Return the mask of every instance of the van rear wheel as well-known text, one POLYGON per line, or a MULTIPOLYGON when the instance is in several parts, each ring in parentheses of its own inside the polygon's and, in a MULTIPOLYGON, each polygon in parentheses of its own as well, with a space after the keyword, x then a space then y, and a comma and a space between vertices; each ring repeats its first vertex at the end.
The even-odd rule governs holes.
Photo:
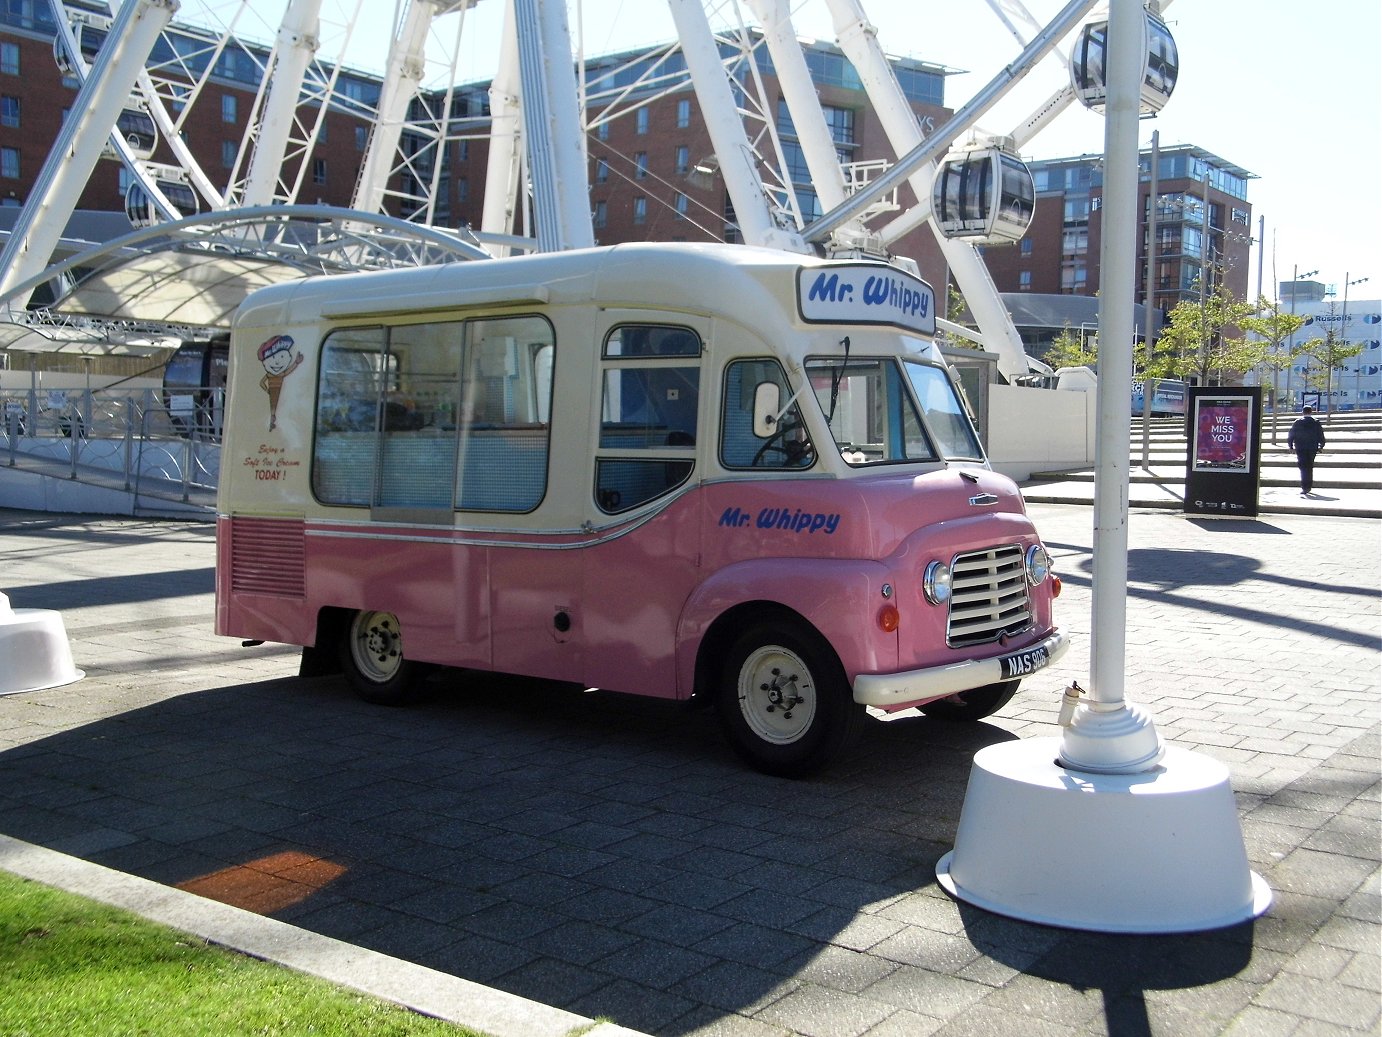
POLYGON ((395 706, 410 704, 421 698, 424 667, 406 658, 403 651, 403 641, 400 623, 393 613, 361 610, 353 613, 340 641, 340 652, 342 668, 349 682, 362 699, 375 704, 395 706))
POLYGON ((846 749, 861 728, 864 711, 854 703, 843 669, 833 651, 814 631, 788 619, 773 619, 754 624, 734 641, 726 659, 717 704, 728 741, 739 755, 759 771, 785 777, 801 777, 820 770, 846 749))
POLYGON ((933 718, 953 722, 973 721, 988 717, 1002 708, 1014 697, 1020 684, 1020 679, 1004 682, 999 682, 930 702, 919 707, 922 713, 933 718))

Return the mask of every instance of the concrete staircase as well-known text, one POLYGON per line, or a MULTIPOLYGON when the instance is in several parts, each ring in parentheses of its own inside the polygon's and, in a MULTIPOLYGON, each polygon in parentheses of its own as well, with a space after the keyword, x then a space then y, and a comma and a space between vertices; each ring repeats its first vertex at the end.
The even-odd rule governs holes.
MULTIPOLYGON (((1343 412, 1323 417, 1328 445, 1316 460, 1313 495, 1302 498, 1294 454, 1285 448, 1289 426, 1297 415, 1282 415, 1275 431, 1270 415, 1265 420, 1261 441, 1262 461, 1258 512, 1285 514, 1326 514, 1382 519, 1382 411, 1343 412)), ((1132 467, 1129 485, 1129 507, 1179 510, 1183 507, 1187 445, 1185 426, 1181 417, 1151 420, 1144 463, 1143 422, 1135 417, 1130 430, 1132 467)), ((1021 485, 1025 499, 1035 503, 1093 504, 1094 469, 1074 471, 1038 472, 1021 485)))

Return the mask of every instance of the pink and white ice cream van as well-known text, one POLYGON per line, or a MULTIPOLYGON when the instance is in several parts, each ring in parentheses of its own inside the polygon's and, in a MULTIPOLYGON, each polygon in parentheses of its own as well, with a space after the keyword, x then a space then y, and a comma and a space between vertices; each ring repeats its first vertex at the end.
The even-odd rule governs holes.
POLYGON ((408 702, 428 668, 446 665, 512 673, 637 694, 712 702, 735 749, 756 768, 787 776, 819 770, 846 745, 868 713, 914 707, 947 718, 985 717, 1008 702, 1021 680, 1067 648, 1051 612, 1060 584, 1013 482, 990 471, 957 387, 934 344, 934 292, 918 278, 881 262, 825 260, 742 246, 636 244, 308 280, 257 290, 235 317, 218 510, 217 633, 304 646, 304 667, 338 666, 369 701, 408 702))

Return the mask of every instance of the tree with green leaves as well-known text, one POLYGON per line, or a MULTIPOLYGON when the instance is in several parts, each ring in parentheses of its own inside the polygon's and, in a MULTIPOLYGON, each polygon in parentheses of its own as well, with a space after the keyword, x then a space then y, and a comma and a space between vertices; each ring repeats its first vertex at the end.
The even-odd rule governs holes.
MULTIPOLYGON (((1310 388, 1327 393, 1339 384, 1338 377, 1345 369, 1346 361, 1360 354, 1364 346, 1351 344, 1336 337, 1331 328, 1324 338, 1313 339, 1298 348, 1297 354, 1307 360, 1305 380, 1310 388)), ((1325 407, 1327 413, 1333 411, 1332 400, 1325 407)))
POLYGON ((1061 331, 1046 349, 1042 356, 1043 361, 1054 369, 1065 367, 1088 366, 1093 367, 1097 364, 1098 346, 1097 334, 1087 336, 1075 331, 1067 320, 1061 331))
POLYGON ((1305 316, 1282 311, 1279 302, 1259 297, 1255 314, 1239 319, 1238 326, 1246 333, 1255 336, 1262 345, 1261 360, 1257 366, 1264 385, 1270 384, 1276 396, 1272 409, 1274 413, 1289 403, 1286 388, 1282 385, 1281 374, 1289 369, 1303 356, 1310 356, 1326 343, 1324 339, 1317 338, 1292 346, 1291 339, 1308 320, 1305 316))
POLYGON ((1156 378, 1187 378, 1195 375, 1202 386, 1210 384, 1211 376, 1221 384, 1227 375, 1244 373, 1260 365, 1266 348, 1260 341, 1255 343, 1242 338, 1240 322, 1256 312, 1252 304, 1233 298, 1220 285, 1203 302, 1183 300, 1170 311, 1167 323, 1150 351, 1143 350, 1142 369, 1145 376, 1156 378))
MULTIPOLYGON (((947 285, 947 302, 945 316, 951 323, 977 331, 977 326, 972 319, 966 320, 969 315, 968 307, 962 294, 953 282, 947 285)), ((946 347, 982 350, 983 346, 978 342, 964 336, 950 333, 941 328, 936 335, 939 344, 946 347)))

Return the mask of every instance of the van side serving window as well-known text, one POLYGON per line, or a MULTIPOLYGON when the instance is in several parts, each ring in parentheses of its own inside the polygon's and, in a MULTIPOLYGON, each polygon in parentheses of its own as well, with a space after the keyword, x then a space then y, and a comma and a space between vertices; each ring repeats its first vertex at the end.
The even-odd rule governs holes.
POLYGON ((685 482, 693 471, 698 418, 701 341, 694 329, 676 325, 628 324, 612 328, 602 346, 602 393, 597 457, 595 464, 595 499, 598 507, 609 515, 625 512, 671 491, 685 482))
POLYGON ((330 334, 322 345, 312 477, 315 496, 323 503, 443 512, 462 510, 525 512, 534 509, 545 494, 554 344, 551 326, 540 317, 526 316, 338 330, 330 334))

